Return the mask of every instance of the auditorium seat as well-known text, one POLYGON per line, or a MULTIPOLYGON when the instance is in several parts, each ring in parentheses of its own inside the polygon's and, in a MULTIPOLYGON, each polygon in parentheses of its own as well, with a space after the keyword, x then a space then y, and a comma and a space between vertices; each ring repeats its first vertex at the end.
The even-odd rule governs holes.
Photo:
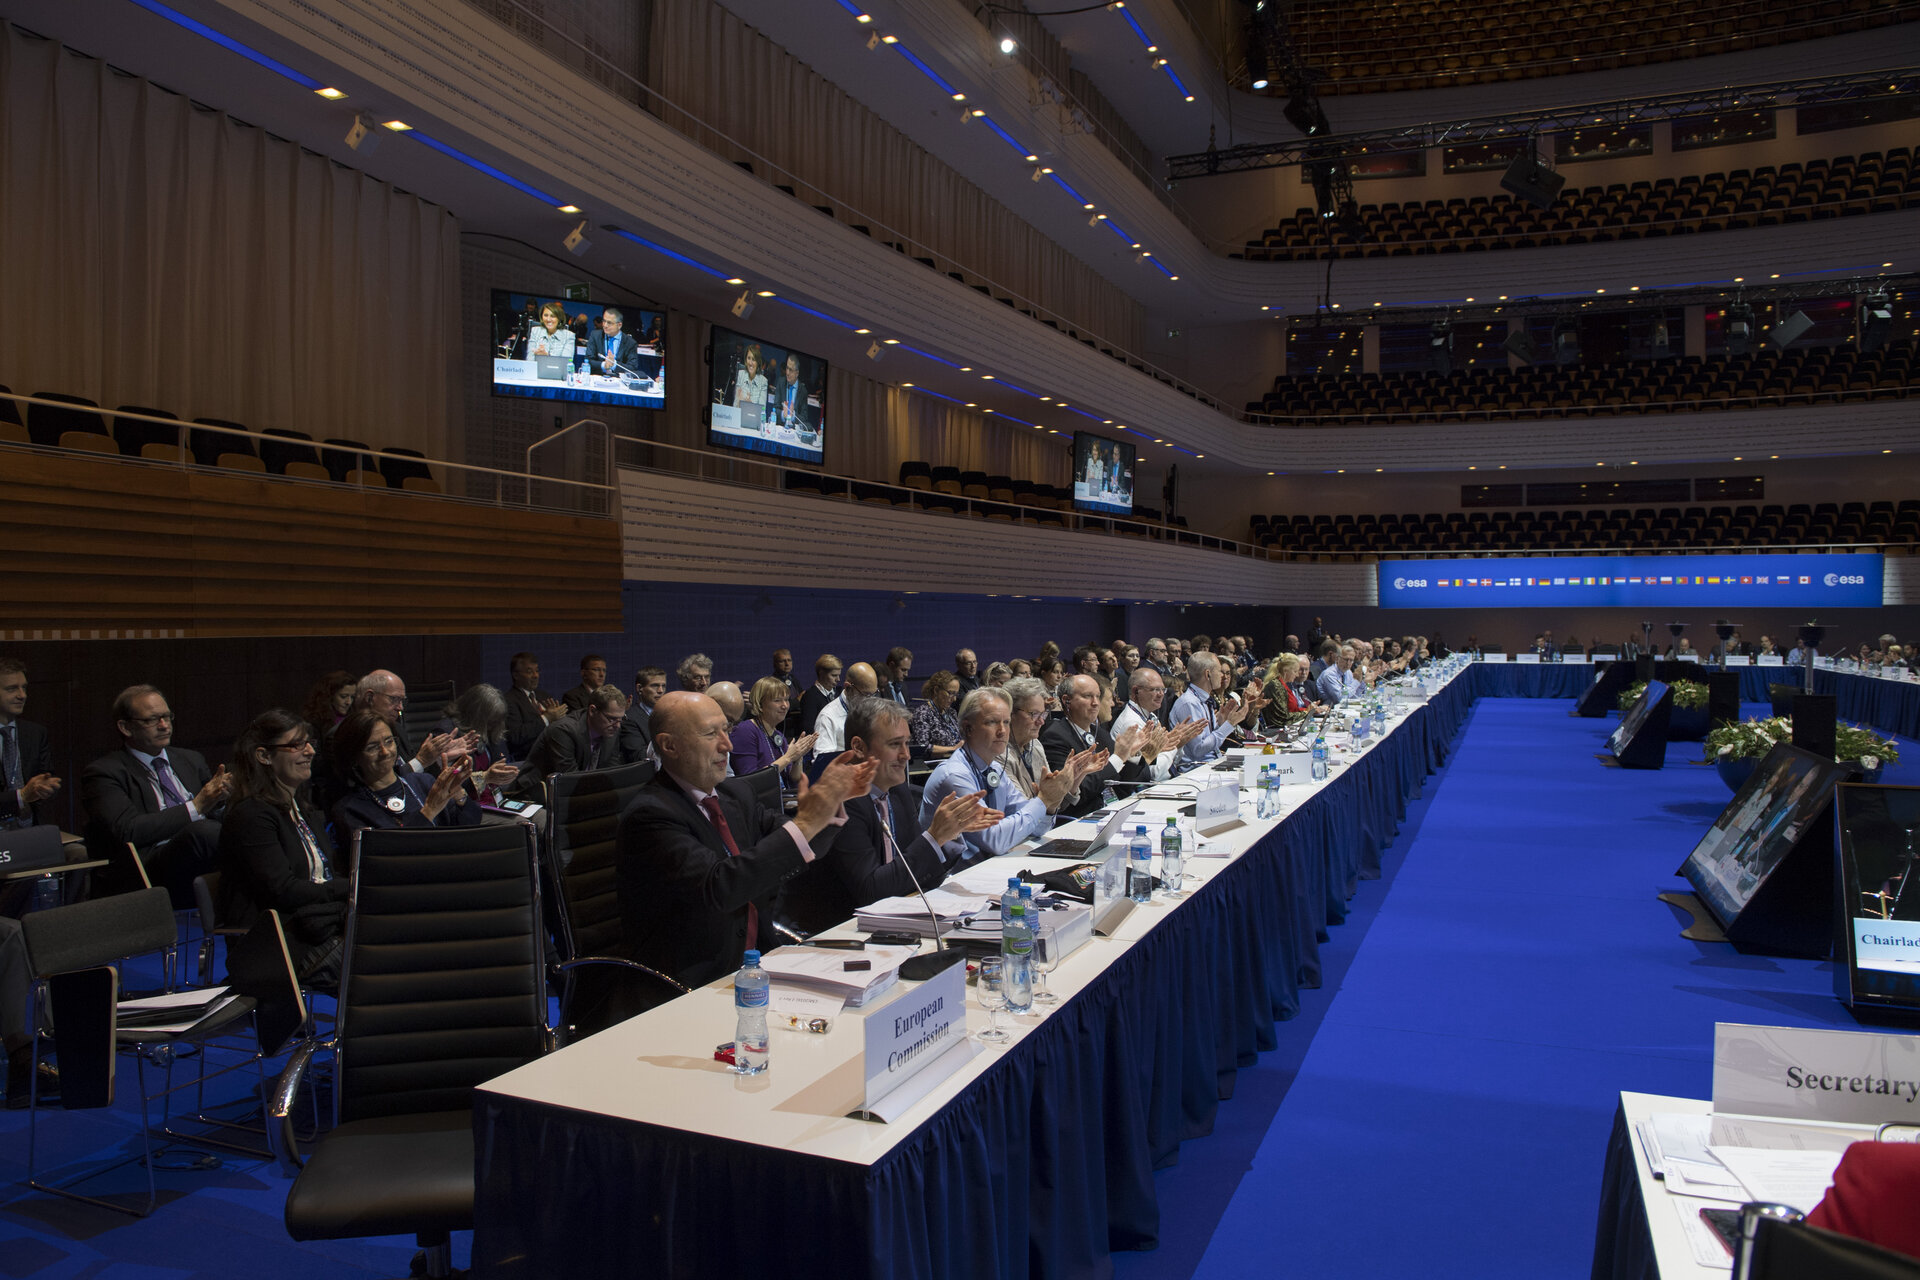
POLYGON ((374 468, 370 446, 360 441, 341 438, 327 438, 320 443, 332 447, 320 449, 322 463, 337 482, 346 482, 349 473, 357 469, 370 470, 374 468))
POLYGON ((69 405, 98 409, 96 402, 82 397, 57 392, 40 391, 33 393, 35 399, 57 401, 59 405, 35 404, 28 407, 27 423, 32 442, 48 447, 59 447, 64 432, 89 432, 108 435, 106 424, 99 414, 60 406, 69 405))
POLYGON ((986 500, 990 496, 986 473, 983 471, 972 470, 962 472, 960 478, 961 492, 966 498, 986 500))
POLYGON ((347 472, 342 479, 348 486, 385 489, 390 487, 386 478, 379 470, 360 467, 347 472))
POLYGON ((947 466, 933 466, 931 470, 932 491, 944 494, 957 495, 961 494, 961 472, 957 467, 947 466))
POLYGON ((63 449, 119 455, 121 449, 112 436, 104 432, 80 430, 70 430, 61 433, 58 446, 63 449))
POLYGON ((265 473, 268 469, 257 455, 243 452, 223 452, 217 456, 216 465, 222 469, 265 473))
POLYGON ((901 463, 898 475, 898 483, 903 487, 923 491, 932 490, 932 467, 925 461, 910 460, 901 463))
POLYGON ((323 466, 316 462, 296 460, 286 462, 281 473, 289 478, 333 483, 332 474, 323 466))
POLYGON ((228 434, 227 431, 250 431, 244 424, 227 420, 202 417, 194 419, 194 425, 228 429, 225 431, 204 431, 188 429, 189 448, 196 464, 206 466, 218 465, 218 457, 225 452, 257 452, 255 443, 251 438, 228 434))
POLYGON ((403 478, 400 488, 404 490, 417 493, 438 495, 444 492, 440 483, 429 476, 414 476, 410 475, 403 478))
POLYGON ((275 474, 293 474, 288 471, 289 464, 297 462, 321 467, 324 479, 329 477, 325 467, 321 466, 318 450, 312 445, 312 437, 307 433, 285 428, 267 428, 261 434, 274 439, 260 441, 259 456, 269 472, 275 474))
MULTIPOLYGON (((161 445, 177 456, 180 439, 180 426, 115 416, 112 421, 111 430, 122 455, 133 457, 152 457, 146 451, 147 445, 161 445)), ((137 414, 149 418, 161 418, 178 422, 175 414, 162 409, 122 404, 117 411, 118 414, 137 414)))
MULTIPOLYGON (((379 470, 391 488, 408 488, 406 481, 410 479, 432 480, 432 473, 422 452, 408 448, 388 448, 380 452, 378 458, 379 470)), ((432 491, 440 491, 436 484, 432 491)))

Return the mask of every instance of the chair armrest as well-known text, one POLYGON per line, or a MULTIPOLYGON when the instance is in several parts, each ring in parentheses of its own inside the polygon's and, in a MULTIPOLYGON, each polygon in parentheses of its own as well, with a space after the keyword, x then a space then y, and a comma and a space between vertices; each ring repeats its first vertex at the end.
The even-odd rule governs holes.
POLYGON ((601 956, 589 956, 563 962, 556 967, 563 973, 578 967, 593 965, 613 966, 649 975, 672 988, 678 994, 690 993, 691 989, 672 978, 646 965, 619 957, 601 956))
POLYGON ((268 1139, 276 1158, 284 1169, 295 1172, 305 1164, 299 1153, 290 1114, 293 1103, 312 1058, 320 1049, 333 1047, 333 1039, 306 1038, 300 1041, 291 1053, 287 1064, 275 1079, 268 1100, 268 1139))

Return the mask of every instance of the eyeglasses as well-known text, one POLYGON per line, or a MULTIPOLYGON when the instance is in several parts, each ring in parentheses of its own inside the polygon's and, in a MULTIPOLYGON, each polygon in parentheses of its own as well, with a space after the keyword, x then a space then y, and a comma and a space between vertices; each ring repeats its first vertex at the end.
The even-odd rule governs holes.
POLYGON ((169 712, 143 717, 128 717, 128 722, 134 723, 144 726, 150 726, 161 723, 173 724, 175 720, 175 715, 169 712))
POLYGON ((289 751, 297 753, 303 750, 314 750, 314 742, 309 738, 302 738, 291 742, 284 743, 266 744, 268 749, 274 751, 289 751))

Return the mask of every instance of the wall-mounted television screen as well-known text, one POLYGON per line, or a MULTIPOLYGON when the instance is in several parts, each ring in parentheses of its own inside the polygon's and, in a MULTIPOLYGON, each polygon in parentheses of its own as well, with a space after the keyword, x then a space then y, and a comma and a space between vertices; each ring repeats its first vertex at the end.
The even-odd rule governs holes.
POLYGON ((569 301, 554 295, 492 291, 493 394, 658 409, 665 405, 663 330, 665 317, 660 311, 600 302, 569 301))
POLYGON ((1133 493, 1137 453, 1132 445, 1083 432, 1076 432, 1073 441, 1073 501, 1077 509, 1089 512, 1114 515, 1131 515, 1133 510, 1133 493))
POLYGON ((1836 784, 1854 774, 1854 767, 1780 743, 1759 764, 1687 858, 1682 872, 1724 928, 1730 928, 1769 876, 1826 809, 1836 784))
POLYGON ((819 464, 823 458, 829 364, 824 359, 715 326, 712 330, 710 350, 709 445, 753 451, 819 464))
POLYGON ((1920 843, 1920 787, 1846 783, 1836 788, 1836 832, 1841 926, 1836 939, 1837 957, 1846 959, 1835 974, 1838 995, 1850 1006, 1873 1005, 1920 1012, 1920 843))

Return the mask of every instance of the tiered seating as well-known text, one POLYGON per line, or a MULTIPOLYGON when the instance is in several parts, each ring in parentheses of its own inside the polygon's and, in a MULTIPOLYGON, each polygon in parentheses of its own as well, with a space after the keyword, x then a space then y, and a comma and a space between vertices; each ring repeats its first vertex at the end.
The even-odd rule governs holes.
POLYGON ((1915 342, 1906 341, 1868 354, 1849 348, 1798 349, 1779 354, 1763 343, 1760 353, 1739 357, 1695 357, 1605 365, 1532 366, 1516 369, 1477 367, 1452 373, 1350 374, 1279 378, 1264 399, 1248 403, 1248 413, 1278 424, 1377 423, 1434 420, 1497 420, 1715 410, 1907 396, 1920 382, 1915 342))
POLYGON ((1798 163, 1565 190, 1552 208, 1543 211, 1505 194, 1362 205, 1365 232, 1357 242, 1346 229, 1325 226, 1312 206, 1299 208, 1289 220, 1247 243, 1244 257, 1261 261, 1404 256, 1644 239, 1827 219, 1920 206, 1920 183, 1909 147, 1798 163))
POLYGON ((1460 6, 1432 0, 1303 0, 1291 9, 1292 35, 1304 62, 1323 72, 1322 94, 1372 92, 1496 82, 1669 61, 1769 46, 1913 19, 1915 6, 1905 0, 1817 0, 1811 3, 1773 3, 1768 0, 1576 0, 1550 7, 1524 8, 1460 6))
POLYGON ((1255 515, 1251 522, 1251 540, 1275 552, 1307 556, 1373 556, 1487 554, 1526 554, 1601 549, 1653 550, 1710 547, 1763 547, 1874 544, 1911 551, 1920 545, 1920 498, 1897 502, 1627 508, 1360 515, 1255 515))
MULTIPOLYGON (((331 438, 321 443, 335 448, 318 448, 309 433, 270 427, 259 433, 276 439, 255 441, 251 436, 227 434, 253 430, 243 423, 215 418, 197 418, 187 427, 169 410, 124 404, 109 415, 90 399, 59 392, 36 391, 33 398, 58 403, 27 405, 24 420, 15 401, 0 399, 0 441, 52 448, 114 454, 162 462, 179 462, 184 429, 188 454, 195 465, 370 487, 437 493, 444 492, 419 450, 400 448, 377 450, 360 441, 331 438)), ((0 395, 11 394, 9 387, 0 383, 0 395)))

